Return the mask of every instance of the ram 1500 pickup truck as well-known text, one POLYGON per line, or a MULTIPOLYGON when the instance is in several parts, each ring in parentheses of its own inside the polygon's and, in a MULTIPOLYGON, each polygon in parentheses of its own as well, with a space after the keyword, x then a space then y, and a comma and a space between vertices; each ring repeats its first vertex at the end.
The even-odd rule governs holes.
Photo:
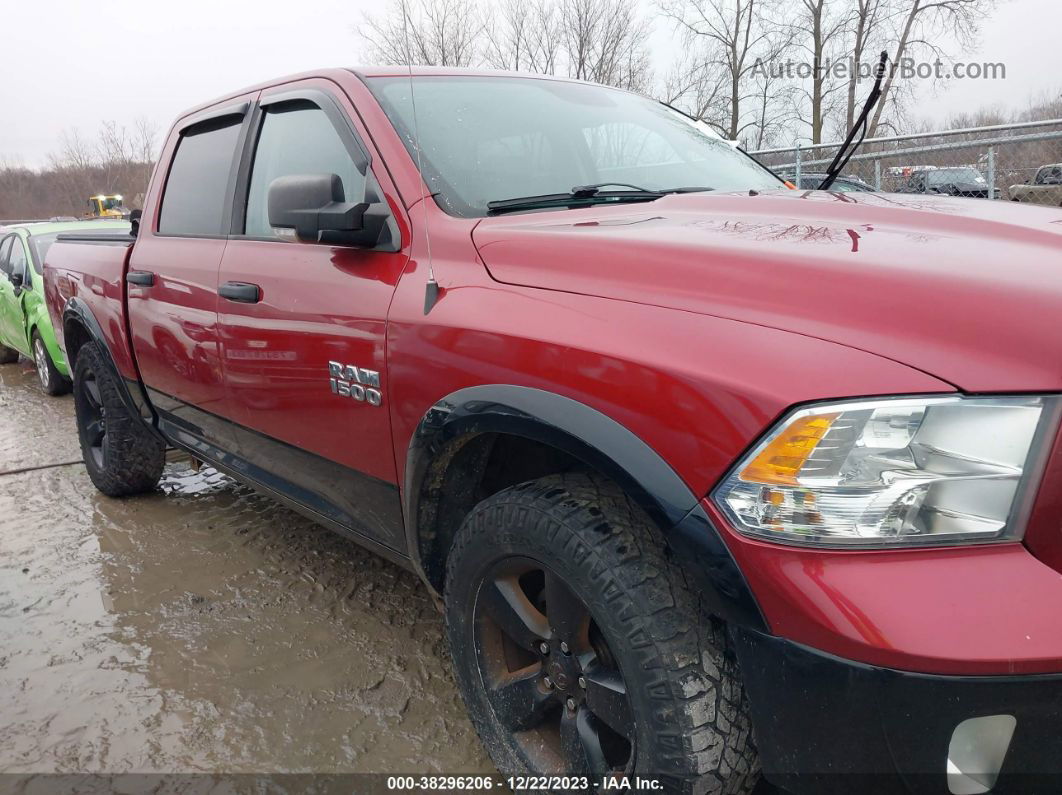
POLYGON ((684 791, 748 793, 761 775, 792 792, 1036 792, 1062 774, 1062 333, 1062 211, 943 197, 795 190, 729 144, 665 105, 612 88, 535 76, 401 68, 322 71, 268 82, 188 111, 172 126, 133 235, 59 240, 46 256, 47 300, 73 373, 77 425, 89 477, 105 495, 133 495, 156 487, 167 447, 179 448, 418 573, 444 609, 457 686, 497 768, 523 782, 592 789, 645 777, 684 791))

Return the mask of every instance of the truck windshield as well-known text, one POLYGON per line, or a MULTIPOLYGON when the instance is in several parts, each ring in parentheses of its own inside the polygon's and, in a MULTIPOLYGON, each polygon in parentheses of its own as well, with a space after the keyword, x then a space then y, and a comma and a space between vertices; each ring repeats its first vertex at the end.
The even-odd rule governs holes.
POLYGON ((523 197, 566 193, 581 185, 635 185, 655 192, 700 185, 716 190, 776 189, 784 186, 779 179, 722 138, 662 104, 628 92, 590 84, 533 78, 482 76, 371 77, 366 81, 416 161, 415 126, 420 138, 422 174, 442 207, 453 215, 482 216, 489 214, 488 203, 523 197))

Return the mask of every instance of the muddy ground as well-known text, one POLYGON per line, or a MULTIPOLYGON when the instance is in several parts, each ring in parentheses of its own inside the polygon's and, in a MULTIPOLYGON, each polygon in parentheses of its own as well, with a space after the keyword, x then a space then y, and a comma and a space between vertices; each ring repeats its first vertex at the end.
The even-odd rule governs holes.
POLYGON ((96 492, 81 465, 70 397, 48 398, 41 392, 30 364, 0 365, 0 775, 26 792, 36 791, 33 774, 65 773, 492 772, 452 682, 441 620, 425 590, 412 575, 211 470, 195 473, 185 464, 170 464, 157 494, 128 500, 112 500, 96 492))

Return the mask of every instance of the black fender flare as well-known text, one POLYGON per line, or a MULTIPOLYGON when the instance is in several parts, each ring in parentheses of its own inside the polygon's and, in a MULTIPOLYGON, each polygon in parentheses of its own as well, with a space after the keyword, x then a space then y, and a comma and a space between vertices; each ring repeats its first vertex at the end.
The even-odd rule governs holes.
POLYGON ((434 404, 422 418, 409 442, 402 497, 408 549, 415 569, 426 582, 418 524, 426 478, 433 463, 453 439, 487 433, 500 433, 528 438, 560 450, 616 482, 659 525, 674 559, 684 566, 694 585, 703 590, 709 610, 729 622, 766 633, 767 623, 739 567, 693 491, 655 450, 623 425, 594 408, 565 396, 534 388, 499 384, 462 388, 434 404))
POLYGON ((132 381, 122 376, 115 363, 101 326, 88 305, 76 296, 67 300, 62 313, 62 346, 66 354, 69 368, 72 378, 76 359, 76 350, 70 351, 71 327, 76 324, 83 328, 90 341, 96 343, 102 352, 106 363, 119 388, 119 392, 126 407, 134 416, 140 416, 151 430, 156 433, 154 425, 154 414, 139 381, 132 381))

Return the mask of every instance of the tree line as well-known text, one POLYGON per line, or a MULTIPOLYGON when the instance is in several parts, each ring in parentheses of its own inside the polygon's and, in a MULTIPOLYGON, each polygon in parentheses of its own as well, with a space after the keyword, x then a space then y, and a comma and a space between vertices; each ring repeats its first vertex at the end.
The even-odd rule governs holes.
MULTIPOLYGON (((887 51, 891 62, 944 63, 971 50, 987 17, 1000 0, 655 0, 651 6, 628 0, 392 0, 385 9, 357 28, 369 60, 377 63, 467 67, 476 66, 569 76, 638 91, 660 98, 715 126, 726 137, 753 149, 792 143, 796 138, 814 143, 843 137, 860 109, 879 51, 887 51), (671 34, 674 49, 668 58, 650 57, 650 32, 662 28, 671 34), (799 75, 775 67, 785 61, 805 67, 799 75), (946 52, 940 41, 952 42, 957 52, 946 52)), ((916 84, 889 72, 881 100, 869 123, 869 137, 907 129, 916 84)))
MULTIPOLYGON (((714 126, 721 134, 750 150, 843 139, 869 90, 870 69, 883 49, 892 61, 949 62, 971 51, 989 14, 1002 0, 390 0, 354 30, 362 46, 361 58, 374 63, 492 68, 572 77, 628 89, 659 98, 714 126), (653 33, 672 44, 670 53, 650 52, 653 33), (776 67, 793 62, 804 68, 794 75, 776 67)), ((131 128, 107 121, 91 136, 69 129, 43 169, 31 169, 16 161, 0 159, 0 219, 83 216, 91 195, 121 193, 131 209, 140 205, 156 157, 159 129, 141 118, 131 128)), ((917 82, 891 74, 885 83, 883 96, 869 123, 868 137, 926 130, 914 117, 917 82)), ((1060 117, 1062 101, 1056 93, 1017 112, 982 109, 947 120, 946 128, 1060 117)))
POLYGON ((58 151, 50 155, 44 168, 32 169, 17 161, 0 159, 0 220, 48 219, 54 217, 80 217, 88 213, 88 197, 100 194, 121 194, 130 210, 141 206, 157 153, 159 130, 153 122, 141 117, 130 127, 111 121, 104 121, 94 135, 88 136, 73 128, 63 133, 58 151))

